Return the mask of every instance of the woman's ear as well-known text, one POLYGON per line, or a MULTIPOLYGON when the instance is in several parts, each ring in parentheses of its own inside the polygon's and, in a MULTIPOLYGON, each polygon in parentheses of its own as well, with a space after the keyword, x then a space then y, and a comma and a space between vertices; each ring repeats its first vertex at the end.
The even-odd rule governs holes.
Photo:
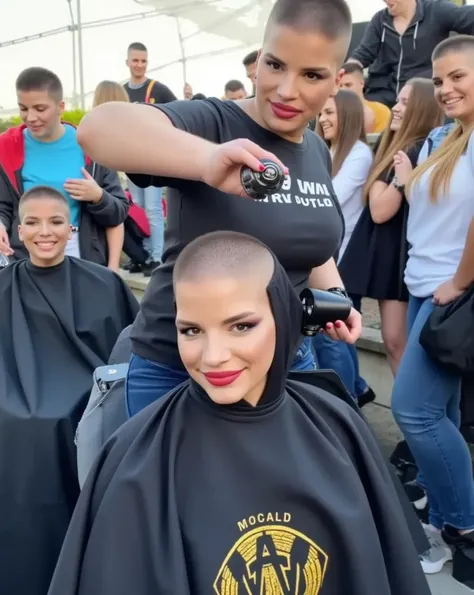
POLYGON ((21 242, 25 241, 23 239, 22 227, 20 223, 18 226, 18 236, 21 242))
POLYGON ((335 80, 335 82, 333 90, 330 96, 332 97, 336 96, 340 88, 342 80, 343 77, 345 72, 344 69, 340 69, 337 74, 335 80))

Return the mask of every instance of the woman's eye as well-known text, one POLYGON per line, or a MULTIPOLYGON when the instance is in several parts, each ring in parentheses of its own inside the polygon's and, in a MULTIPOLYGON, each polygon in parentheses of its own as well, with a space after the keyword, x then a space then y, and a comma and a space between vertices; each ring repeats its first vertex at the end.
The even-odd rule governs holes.
POLYGON ((270 60, 269 61, 268 59, 267 64, 271 68, 275 70, 279 70, 281 67, 281 65, 277 62, 270 60))
POLYGON ((234 325, 232 330, 234 330, 238 333, 243 333, 248 331, 255 327, 255 324, 247 323, 239 323, 235 325, 234 325))
POLYGON ((321 76, 317 73, 313 72, 308 72, 310 73, 306 73, 306 77, 310 80, 314 81, 317 80, 321 80, 321 76))
POLYGON ((196 336, 200 333, 200 329, 196 328, 184 328, 179 330, 180 334, 184 335, 188 337, 192 337, 196 336))

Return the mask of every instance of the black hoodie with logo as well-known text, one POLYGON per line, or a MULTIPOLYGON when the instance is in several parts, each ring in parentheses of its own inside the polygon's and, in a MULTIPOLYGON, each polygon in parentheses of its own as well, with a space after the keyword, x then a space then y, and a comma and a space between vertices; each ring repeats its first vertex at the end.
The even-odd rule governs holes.
POLYGON ((432 78, 431 55, 437 44, 447 38, 451 32, 474 35, 474 6, 457 6, 450 0, 417 0, 416 12, 414 17, 404 34, 401 37, 394 27, 393 19, 387 8, 377 12, 368 25, 361 43, 352 54, 351 58, 360 62, 364 68, 369 67, 369 71, 365 95, 368 100, 381 102, 390 107, 396 103, 396 97, 407 81, 414 77, 432 78))
POLYGON ((277 346, 264 393, 257 408, 241 402, 230 406, 216 405, 192 379, 127 422, 107 443, 91 471, 78 502, 48 595, 218 595, 244 593, 259 595, 430 595, 391 476, 368 426, 352 407, 322 390, 286 377, 300 338, 302 306, 284 270, 278 263, 267 289, 277 328, 277 346))

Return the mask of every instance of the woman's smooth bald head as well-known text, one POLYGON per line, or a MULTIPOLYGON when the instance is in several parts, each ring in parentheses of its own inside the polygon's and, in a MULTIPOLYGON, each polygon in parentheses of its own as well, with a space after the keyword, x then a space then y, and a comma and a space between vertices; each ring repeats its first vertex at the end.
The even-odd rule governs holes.
POLYGON ((245 234, 227 231, 220 231, 207 234, 198 238, 185 247, 178 258, 174 268, 173 280, 174 288, 180 281, 202 281, 208 277, 212 278, 221 277, 225 278, 234 277, 239 278, 249 274, 258 276, 268 284, 274 272, 274 262, 273 255, 264 245, 254 238, 245 234))

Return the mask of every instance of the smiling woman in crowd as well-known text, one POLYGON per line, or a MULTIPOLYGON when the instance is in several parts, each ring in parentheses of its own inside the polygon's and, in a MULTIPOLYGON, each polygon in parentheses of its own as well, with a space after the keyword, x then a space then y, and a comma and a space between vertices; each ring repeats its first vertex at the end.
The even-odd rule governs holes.
POLYGON ((367 206, 360 218, 347 249, 340 263, 339 269, 349 292, 378 300, 380 312, 382 337, 390 366, 395 376, 406 342, 406 318, 408 295, 403 279, 403 273, 407 259, 406 224, 408 213, 408 205, 405 199, 403 184, 397 180, 394 167, 394 158, 400 150, 405 151, 413 165, 416 165, 419 153, 424 142, 431 130, 442 123, 444 116, 434 97, 433 83, 427 79, 413 79, 407 83, 399 93, 398 100, 392 111, 392 118, 390 126, 381 137, 364 191, 364 200, 367 206))
MULTIPOLYGON (((132 355, 127 383, 127 404, 132 415, 188 378, 177 349, 172 288, 173 266, 180 252, 193 239, 207 232, 223 229, 245 232, 265 242, 279 258, 297 291, 309 285, 341 294, 344 290, 334 259, 343 235, 342 217, 331 183, 331 157, 322 140, 307 128, 315 113, 319 113, 329 96, 336 93, 343 73, 341 69, 351 35, 351 15, 345 0, 277 0, 267 23, 262 50, 258 61, 255 97, 235 102, 224 102, 214 99, 176 102, 165 105, 106 104, 94 110, 84 118, 79 129, 79 140, 100 163, 115 164, 116 169, 142 173, 130 177, 143 188, 151 184, 168 187, 168 216, 163 263, 154 273, 141 304, 141 309, 132 331, 132 355), (263 157, 278 161, 289 173, 282 190, 261 201, 250 200, 241 185, 240 174, 242 165, 258 171, 263 157)), ((361 333, 361 315, 354 309, 347 321, 328 325, 326 330, 332 338, 354 343, 361 333)), ((293 365, 297 369, 314 369, 310 344, 307 340, 300 346, 293 365)))
MULTIPOLYGON (((448 117, 456 120, 457 124, 438 149, 430 153, 430 144, 426 142, 419 157, 419 165, 411 176, 412 164, 404 153, 399 153, 395 160, 395 169, 401 183, 407 183, 407 196, 410 206, 407 230, 407 238, 410 246, 404 278, 409 292, 408 321, 408 342, 395 381, 392 402, 393 413, 414 456, 420 472, 417 483, 427 491, 430 525, 428 531, 432 544, 431 552, 422 559, 426 572, 438 572, 452 555, 445 542, 454 547, 454 576, 472 588, 474 580, 474 487, 471 456, 467 445, 459 430, 460 418, 461 378, 445 370, 426 354, 419 342, 420 333, 427 319, 437 304, 446 304, 460 296, 474 281, 472 242, 474 203, 472 191, 474 183, 474 37, 458 36, 443 41, 433 52, 433 75, 436 99, 448 117)), ((472 324, 472 318, 460 323, 472 324)))
MULTIPOLYGON (((358 95, 352 91, 341 89, 335 97, 329 98, 324 106, 319 118, 318 133, 324 138, 330 149, 332 161, 333 186, 342 209, 345 223, 345 233, 338 257, 340 261, 363 209, 362 194, 373 159, 373 154, 366 141, 365 129, 364 107, 358 95)), ((360 376, 357 352, 353 345, 332 341, 328 336, 320 335, 312 340, 316 353, 319 366, 325 369, 334 369, 339 375, 350 392, 362 405, 374 399, 375 395, 360 376)), ((351 295, 355 308, 361 312, 361 296, 351 295)))

